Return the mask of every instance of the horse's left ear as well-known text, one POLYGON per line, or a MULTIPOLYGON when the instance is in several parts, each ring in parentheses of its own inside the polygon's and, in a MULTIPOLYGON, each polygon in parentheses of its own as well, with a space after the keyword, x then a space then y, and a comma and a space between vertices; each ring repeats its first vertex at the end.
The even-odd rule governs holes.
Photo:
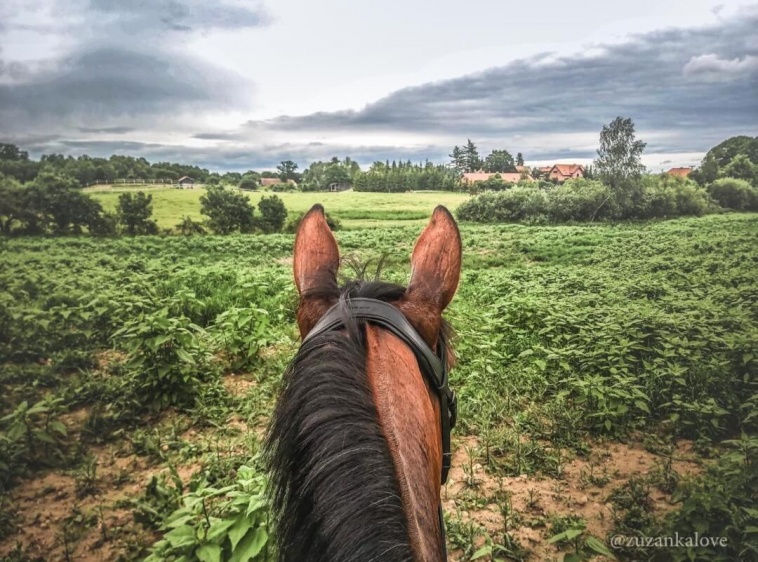
POLYGON ((430 221, 416 242, 411 258, 412 269, 410 282, 406 294, 406 299, 412 302, 431 305, 436 308, 436 312, 441 313, 451 301, 456 291, 460 276, 462 256, 462 245, 458 227, 452 215, 444 206, 436 206, 430 221))

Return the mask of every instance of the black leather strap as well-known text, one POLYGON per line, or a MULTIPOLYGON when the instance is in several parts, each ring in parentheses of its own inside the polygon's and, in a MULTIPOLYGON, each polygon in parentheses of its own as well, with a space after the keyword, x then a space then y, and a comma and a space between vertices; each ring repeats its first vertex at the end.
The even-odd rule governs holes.
POLYGON ((442 467, 441 482, 445 484, 451 464, 451 452, 450 433, 455 424, 457 416, 457 405, 455 395, 448 384, 447 352, 444 337, 440 337, 439 346, 439 356, 430 348, 401 312, 391 304, 376 299, 360 298, 353 298, 336 304, 328 310, 304 339, 303 344, 316 336, 344 326, 346 320, 345 313, 355 320, 364 320, 388 330, 407 344, 415 354, 422 372, 436 389, 440 398, 442 445, 442 467))

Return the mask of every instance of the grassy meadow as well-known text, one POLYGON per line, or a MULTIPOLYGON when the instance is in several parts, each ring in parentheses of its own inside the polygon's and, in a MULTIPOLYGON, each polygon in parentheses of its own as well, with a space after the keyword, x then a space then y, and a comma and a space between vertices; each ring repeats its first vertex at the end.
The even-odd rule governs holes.
MULTIPOLYGON (((332 193, 318 192, 294 193, 276 193, 284 202, 290 214, 295 215, 305 212, 316 203, 322 203, 331 214, 339 217, 344 228, 349 229, 385 226, 397 226, 413 220, 420 225, 427 219, 432 209, 440 203, 452 210, 468 198, 468 194, 447 192, 426 192, 393 194, 373 193, 358 193, 349 191, 332 193)), ((167 189, 160 186, 143 190, 153 195, 154 217, 161 228, 172 228, 186 215, 197 221, 202 219, 199 200, 204 189, 167 189)), ((102 190, 89 192, 96 199, 109 211, 115 210, 121 190, 106 191, 102 190)), ((263 196, 272 194, 267 191, 246 192, 254 206, 263 196)))
MULTIPOLYGON (((456 332, 457 363, 450 380, 459 397, 459 422, 454 432, 454 467, 442 492, 450 560, 758 560, 758 436, 758 214, 724 214, 692 219, 618 225, 544 226, 461 224, 465 259, 459 290, 446 315, 456 332), (727 538, 727 547, 657 548, 611 543, 611 537, 690 536, 695 533, 727 538)), ((296 299, 291 270, 292 234, 273 235, 26 238, 0 240, 0 385, 0 561, 88 560, 273 560, 259 449, 282 373, 298 346, 294 315, 296 299)), ((384 278, 407 283, 410 250, 433 206, 442 203, 453 209, 466 195, 435 193, 390 195, 350 193, 279 194, 293 214, 320 202, 349 228, 336 233, 342 252, 368 262, 388 255, 384 278)), ((199 190, 155 190, 154 211, 161 226, 171 227, 185 214, 199 219, 199 190)), ((96 193, 105 206, 115 206, 117 193, 96 193)))

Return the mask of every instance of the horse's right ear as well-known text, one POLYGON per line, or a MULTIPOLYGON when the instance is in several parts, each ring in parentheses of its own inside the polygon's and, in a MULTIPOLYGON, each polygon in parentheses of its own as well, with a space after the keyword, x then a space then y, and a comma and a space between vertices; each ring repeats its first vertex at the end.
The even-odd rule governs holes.
POLYGON ((298 228, 295 242, 293 266, 295 281, 300 298, 300 305, 298 311, 298 323, 303 338, 332 304, 338 291, 336 278, 340 260, 337 243, 326 221, 323 207, 317 203, 303 218, 298 228))

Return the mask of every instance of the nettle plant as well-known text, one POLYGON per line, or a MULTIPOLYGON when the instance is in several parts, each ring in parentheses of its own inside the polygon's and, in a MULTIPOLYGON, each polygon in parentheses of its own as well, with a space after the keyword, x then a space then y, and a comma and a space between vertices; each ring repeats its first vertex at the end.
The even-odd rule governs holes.
POLYGON ((268 527, 269 521, 264 477, 246 465, 238 468, 236 481, 227 487, 215 488, 203 483, 183 497, 182 506, 167 517, 161 528, 165 533, 164 538, 155 544, 145 562, 161 562, 169 560, 177 562, 189 562, 193 560, 204 562, 234 562, 259 561, 275 559, 269 542, 268 527))
POLYGON ((25 401, 20 403, 14 411, 0 419, 0 491, 11 486, 14 479, 27 469, 44 466, 50 466, 64 457, 66 447, 67 429, 59 417, 63 411, 62 398, 48 397, 32 405, 25 401))
POLYGON ((201 384, 210 380, 216 375, 206 331, 192 322, 185 315, 171 316, 168 306, 155 311, 142 314, 130 321, 113 335, 114 340, 125 348, 128 353, 125 364, 129 372, 133 392, 140 402, 154 409, 162 409, 170 406, 192 407, 199 392, 201 384))
POLYGON ((215 322, 209 329, 213 341, 217 349, 222 350, 232 370, 244 369, 251 366, 256 360, 259 350, 268 343, 267 335, 270 327, 268 313, 265 309, 233 307, 218 315, 215 322))

